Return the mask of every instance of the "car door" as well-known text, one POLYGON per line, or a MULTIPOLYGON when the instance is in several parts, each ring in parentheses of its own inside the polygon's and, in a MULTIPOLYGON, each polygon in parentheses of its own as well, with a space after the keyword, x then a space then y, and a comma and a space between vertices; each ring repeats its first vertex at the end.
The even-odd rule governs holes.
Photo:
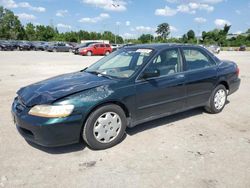
POLYGON ((100 48, 100 44, 96 44, 95 46, 94 44, 94 48, 93 51, 94 55, 100 55, 101 53, 100 48))
POLYGON ((185 81, 185 77, 182 71, 182 61, 181 54, 178 48, 168 49, 164 50, 157 55, 148 65, 142 72, 136 82, 136 106, 137 110, 136 115, 136 121, 143 121, 148 119, 152 119, 157 116, 165 115, 170 114, 177 111, 180 111, 184 108, 186 92, 184 83, 185 81), (158 75, 156 76, 145 78, 142 76, 151 72, 158 72, 158 75))
POLYGON ((100 55, 104 55, 105 53, 105 44, 100 44, 100 55))
POLYGON ((207 103, 208 100, 216 82, 217 82, 217 69, 216 62, 210 57, 206 51, 200 48, 196 47, 183 47, 182 50, 184 59, 185 67, 185 72, 187 92, 187 102, 186 104, 188 108, 196 107, 197 106, 201 106, 207 103))

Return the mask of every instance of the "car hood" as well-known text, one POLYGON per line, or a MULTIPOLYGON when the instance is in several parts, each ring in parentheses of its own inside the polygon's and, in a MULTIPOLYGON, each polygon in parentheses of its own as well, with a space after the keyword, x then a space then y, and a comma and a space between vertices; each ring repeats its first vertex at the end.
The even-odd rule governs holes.
POLYGON ((25 105, 29 107, 36 105, 43 104, 47 104, 51 103, 56 100, 78 92, 82 91, 103 85, 109 84, 116 81, 105 77, 85 72, 74 72, 76 73, 71 73, 58 76, 24 87, 17 91, 18 96, 21 101, 25 105))

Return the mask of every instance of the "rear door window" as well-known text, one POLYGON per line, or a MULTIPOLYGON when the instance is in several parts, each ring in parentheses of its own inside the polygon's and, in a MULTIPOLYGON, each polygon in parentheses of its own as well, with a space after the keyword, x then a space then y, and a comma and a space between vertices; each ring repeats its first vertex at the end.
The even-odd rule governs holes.
POLYGON ((215 64, 208 55, 201 51, 202 50, 191 48, 186 48, 182 50, 186 61, 186 69, 188 70, 192 70, 201 69, 213 66, 215 64))

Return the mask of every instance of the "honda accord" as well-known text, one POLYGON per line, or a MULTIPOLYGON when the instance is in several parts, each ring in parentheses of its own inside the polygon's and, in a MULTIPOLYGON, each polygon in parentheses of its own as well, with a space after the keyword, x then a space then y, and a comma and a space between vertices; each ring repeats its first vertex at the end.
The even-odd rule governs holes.
POLYGON ((61 75, 24 87, 17 91, 17 96, 14 100, 12 107, 12 115, 17 128, 21 135, 27 140, 43 146, 59 146, 79 142, 82 138, 91 149, 106 149, 119 143, 125 133, 126 127, 132 127, 151 120, 198 107, 203 107, 208 113, 218 113, 222 111, 227 101, 227 96, 235 92, 239 87, 240 83, 238 66, 233 62, 219 59, 203 47, 191 45, 173 44, 149 44, 124 47, 98 61, 89 67, 77 72, 61 75))

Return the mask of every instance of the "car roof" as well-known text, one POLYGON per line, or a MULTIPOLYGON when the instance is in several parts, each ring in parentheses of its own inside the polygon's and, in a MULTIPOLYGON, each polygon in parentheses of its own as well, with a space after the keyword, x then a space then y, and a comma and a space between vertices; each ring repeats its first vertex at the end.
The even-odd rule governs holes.
POLYGON ((198 45, 190 44, 174 43, 153 43, 151 44, 139 44, 127 46, 124 47, 127 48, 148 48, 152 49, 159 50, 167 48, 176 47, 194 47, 203 48, 198 45))

